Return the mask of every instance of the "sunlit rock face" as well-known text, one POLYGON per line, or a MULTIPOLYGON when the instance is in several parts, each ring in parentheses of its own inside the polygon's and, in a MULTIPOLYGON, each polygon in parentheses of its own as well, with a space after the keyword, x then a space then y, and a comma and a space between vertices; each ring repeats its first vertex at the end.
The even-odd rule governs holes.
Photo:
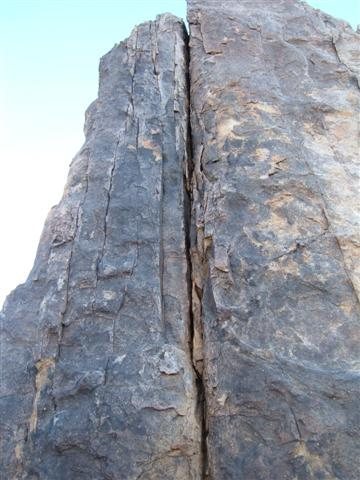
POLYGON ((360 474, 359 397, 359 182, 359 37, 349 26, 299 2, 258 0, 229 1, 189 0, 191 104, 194 172, 193 181, 194 270, 195 300, 203 328, 204 371, 209 477, 216 479, 358 479, 360 474))
POLYGON ((360 353, 359 169, 360 51, 359 36, 346 24, 295 0, 188 0, 189 38, 182 21, 168 13, 135 28, 129 39, 115 46, 100 62, 99 96, 86 112, 86 142, 73 160, 62 200, 48 215, 30 278, 9 295, 2 311, 0 423, 1 433, 1 472, 5 479, 28 480, 335 480, 360 479, 359 383, 360 353))

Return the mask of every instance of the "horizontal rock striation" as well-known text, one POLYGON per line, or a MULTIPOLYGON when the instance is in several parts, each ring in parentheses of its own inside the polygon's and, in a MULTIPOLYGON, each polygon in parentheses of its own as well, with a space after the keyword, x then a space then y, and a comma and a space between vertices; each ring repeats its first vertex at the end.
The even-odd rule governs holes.
POLYGON ((26 282, 8 296, 1 314, 0 479, 25 480, 358 480, 360 476, 360 362, 359 149, 360 73, 359 36, 346 24, 295 0, 188 0, 190 43, 183 22, 169 13, 136 27, 130 37, 101 58, 98 99, 86 111, 85 143, 72 162, 62 201, 49 212, 33 268, 26 282))

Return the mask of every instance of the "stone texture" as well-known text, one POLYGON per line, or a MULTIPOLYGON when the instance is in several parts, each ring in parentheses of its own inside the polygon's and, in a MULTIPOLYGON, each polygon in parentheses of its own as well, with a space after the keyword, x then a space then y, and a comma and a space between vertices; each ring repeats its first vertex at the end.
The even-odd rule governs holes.
POLYGON ((189 0, 190 49, 183 22, 167 13, 136 28, 128 40, 117 45, 100 62, 99 98, 86 111, 86 142, 73 161, 62 201, 49 213, 30 277, 9 296, 2 311, 0 421, 2 478, 21 480, 358 480, 360 476, 360 350, 359 305, 360 288, 359 225, 359 145, 360 77, 359 36, 346 24, 294 0, 189 0))
POLYGON ((49 214, 41 240, 34 267, 26 283, 18 287, 8 298, 3 311, 1 420, 2 426, 2 470, 4 479, 170 479, 200 479, 200 428, 196 417, 197 397, 189 349, 190 317, 186 239, 187 194, 185 187, 188 136, 187 35, 182 22, 170 14, 136 28, 128 40, 117 45, 101 59, 99 97, 88 109, 86 117, 86 142, 73 161, 63 199, 49 214))
POLYGON ((208 474, 210 479, 283 480, 328 479, 355 480, 360 478, 359 383, 359 280, 359 36, 344 22, 336 20, 297 1, 240 0, 189 0, 190 43, 191 117, 194 159, 192 252, 193 264, 193 308, 200 339, 203 328, 204 359, 200 348, 195 350, 198 369, 204 364, 203 382, 205 386, 208 459, 208 474))

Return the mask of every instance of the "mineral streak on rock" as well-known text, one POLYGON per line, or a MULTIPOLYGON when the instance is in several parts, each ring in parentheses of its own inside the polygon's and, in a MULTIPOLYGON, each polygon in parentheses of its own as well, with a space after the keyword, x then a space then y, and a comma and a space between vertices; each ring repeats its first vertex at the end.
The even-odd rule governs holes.
POLYGON ((193 307, 203 328, 204 374, 209 479, 281 479, 285 480, 326 479, 356 480, 360 478, 359 373, 359 201, 359 36, 346 24, 294 0, 271 2, 267 0, 189 0, 191 112, 194 172, 192 183, 193 195, 193 307))
POLYGON ((360 294, 359 223, 359 93, 360 77, 359 36, 346 24, 294 0, 189 0, 190 49, 183 22, 167 13, 136 28, 128 40, 117 45, 101 60, 99 97, 87 110, 85 127, 86 142, 73 161, 62 201, 49 213, 30 277, 7 298, 2 315, 0 420, 2 480, 358 480, 360 476, 360 377, 359 298, 360 294))
POLYGON ((73 161, 63 199, 50 213, 41 240, 34 267, 27 281, 9 296, 3 312, 1 421, 2 425, 2 470, 4 479, 170 479, 200 479, 200 424, 197 415, 197 392, 189 345, 190 336, 189 269, 186 248, 186 191, 188 130, 187 35, 182 21, 170 15, 161 15, 156 21, 137 26, 128 40, 117 45, 101 59, 99 97, 88 109, 86 117, 86 142, 73 161))

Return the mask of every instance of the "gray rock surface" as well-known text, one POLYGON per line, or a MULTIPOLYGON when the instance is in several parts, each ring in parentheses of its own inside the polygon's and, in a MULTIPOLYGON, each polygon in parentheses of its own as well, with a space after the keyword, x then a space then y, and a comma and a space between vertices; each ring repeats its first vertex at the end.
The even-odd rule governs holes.
POLYGON ((204 369, 209 479, 283 480, 330 479, 355 480, 360 478, 359 396, 360 392, 359 257, 359 36, 346 24, 294 0, 228 0, 222 3, 214 0, 189 0, 190 44, 191 116, 194 162, 193 193, 193 296, 199 324, 203 327, 204 369))
POLYGON ((188 126, 187 58, 186 53, 187 34, 181 21, 169 14, 135 28, 128 40, 116 46, 101 59, 99 97, 88 109, 86 117, 86 142, 73 161, 62 201, 51 212, 47 220, 33 269, 26 283, 15 290, 8 298, 3 312, 1 417, 3 437, 2 455, 4 479, 167 479, 200 478, 200 426, 196 417, 197 397, 189 346, 190 336, 189 269, 186 246, 187 193, 185 187, 188 126))
POLYGON ((1 392, 0 396, 1 480, 358 480, 360 476, 360 366, 359 145, 360 77, 359 36, 346 24, 294 0, 189 0, 190 46, 183 22, 168 13, 135 28, 129 39, 115 46, 100 62, 99 97, 86 111, 86 142, 73 161, 62 201, 49 213, 30 278, 7 297, 1 317, 1 392))

